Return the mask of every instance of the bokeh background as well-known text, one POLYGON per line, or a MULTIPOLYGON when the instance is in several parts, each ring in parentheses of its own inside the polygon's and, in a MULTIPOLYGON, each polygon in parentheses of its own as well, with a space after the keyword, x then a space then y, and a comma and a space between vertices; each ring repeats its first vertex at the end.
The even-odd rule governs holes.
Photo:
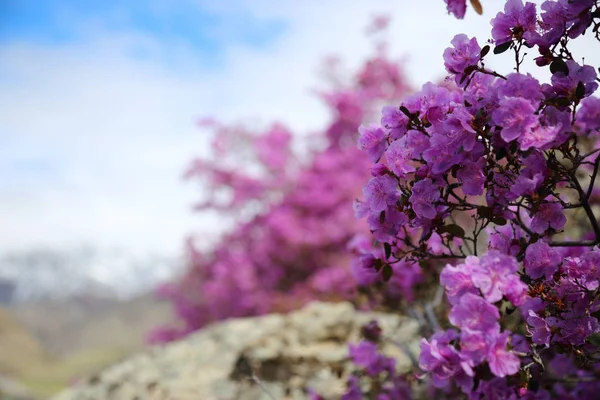
MULTIPOLYGON (((483 18, 469 9, 464 22, 448 17, 442 0, 312 1, 233 0, 225 1, 181 0, 90 1, 86 0, 0 0, 0 380, 17 381, 42 399, 77 378, 143 346, 144 331, 170 318, 169 307, 153 298, 152 288, 185 270, 184 240, 193 233, 207 250, 229 226, 217 213, 192 214, 189 210, 202 188, 180 179, 190 159, 209 153, 209 138, 196 122, 207 115, 229 123, 241 121, 258 126, 278 120, 300 134, 308 134, 326 122, 328 115, 313 91, 320 87, 322 59, 337 56, 350 71, 373 52, 373 43, 364 32, 374 16, 384 15, 392 20, 386 35, 391 55, 404 58, 404 67, 413 86, 444 78, 442 53, 457 32, 488 39, 490 18, 502 7, 502 1, 483 1, 483 18)), ((511 67, 509 58, 491 64, 507 72, 511 67)))

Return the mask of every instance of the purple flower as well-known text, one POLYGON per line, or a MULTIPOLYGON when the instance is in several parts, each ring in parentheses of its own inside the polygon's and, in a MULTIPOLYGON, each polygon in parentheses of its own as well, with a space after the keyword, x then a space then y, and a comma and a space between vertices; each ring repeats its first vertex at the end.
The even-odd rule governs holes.
POLYGON ((363 341, 357 346, 350 344, 349 347, 350 356, 355 364, 365 369, 370 376, 376 376, 381 372, 386 371, 393 375, 395 368, 395 359, 386 357, 379 353, 378 347, 375 343, 367 341, 363 341))
POLYGON ((600 98, 594 97, 589 97, 582 100, 576 115, 576 124, 577 130, 581 133, 596 136, 600 134, 600 98))
POLYGON ((529 310, 529 315, 527 318, 527 328, 528 332, 532 335, 532 339, 533 343, 538 344, 542 344, 548 347, 550 340, 550 330, 545 320, 537 315, 533 310, 529 310))
POLYGON ((341 400, 363 400, 363 395, 362 391, 360 387, 360 382, 359 377, 354 375, 350 375, 346 384, 347 388, 346 392, 341 396, 341 400))
POLYGON ((479 331, 466 328, 461 329, 461 338, 460 343, 461 353, 463 354, 472 360, 473 365, 476 365, 484 361, 487 357, 490 347, 489 335, 485 335, 479 331))
POLYGON ((456 304, 465 293, 476 293, 476 289, 472 282, 471 275, 474 267, 479 264, 478 258, 474 256, 469 256, 465 259, 465 263, 457 266, 456 267, 449 264, 445 266, 440 275, 440 282, 445 288, 448 299, 451 304, 456 304))
POLYGON ((415 167, 411 163, 411 155, 413 150, 407 145, 407 137, 405 136, 400 139, 393 141, 389 146, 385 152, 388 166, 393 173, 400 177, 405 177, 407 174, 416 171, 415 167))
POLYGON ((469 39, 465 34, 457 34, 450 43, 455 47, 446 48, 443 54, 444 62, 447 71, 456 75, 456 82, 459 83, 467 67, 477 65, 480 58, 480 53, 481 49, 477 42, 476 38, 469 39))
POLYGON ((404 260, 392 265, 393 273, 388 285, 388 294, 393 298, 397 299, 401 298, 410 301, 414 298, 414 291, 416 284, 423 281, 423 272, 418 263, 412 263, 404 260))
POLYGON ((432 373, 434 384, 439 387, 447 385, 449 379, 458 380, 464 380, 467 375, 473 376, 473 371, 466 360, 450 342, 458 337, 457 333, 452 330, 435 333, 429 341, 422 339, 420 345, 419 366, 424 371, 432 373))
POLYGON ((499 98, 510 97, 519 97, 531 101, 536 109, 544 98, 540 84, 537 79, 533 78, 530 74, 510 73, 512 74, 507 75, 506 80, 498 80, 498 94, 499 98))
POLYGON ((563 342, 574 345, 583 345, 589 336, 594 333, 600 332, 600 326, 596 317, 586 316, 581 317, 559 321, 558 325, 561 327, 560 333, 562 338, 561 339, 563 342))
POLYGON ((498 320, 499 318, 499 313, 497 308, 476 294, 470 293, 465 293, 460 299, 458 303, 454 305, 452 310, 449 315, 449 321, 454 325, 461 328, 468 328, 483 332, 494 331, 499 330, 498 320))
POLYGON ((542 241, 535 242, 527 247, 524 261, 525 271, 530 278, 537 279, 544 276, 549 280, 555 272, 556 272, 561 261, 560 255, 551 247, 547 243, 542 241))
POLYGON ((581 66, 572 60, 567 60, 566 63, 569 71, 568 75, 560 71, 553 74, 551 78, 552 86, 556 94, 573 99, 577 98, 577 88, 580 82, 584 85, 584 97, 589 97, 598 87, 598 83, 595 81, 597 76, 594 67, 587 65, 581 66))
POLYGON ((385 127, 390 130, 390 137, 394 139, 395 138, 399 138, 406 133, 408 121, 408 117, 403 113, 402 113, 398 107, 388 106, 384 106, 382 109, 382 113, 381 124, 385 127))
POLYGON ((463 19, 465 15, 466 11, 466 0, 443 0, 445 1, 447 5, 447 9, 449 14, 453 14, 457 19, 463 19))
POLYGON ((568 36, 571 38, 575 38, 580 35, 583 34, 592 21, 591 9, 594 4, 594 0, 560 0, 564 8, 568 22, 570 26, 568 30, 568 36))
POLYGON ((503 377, 516 374, 520 368, 520 361, 517 355, 513 352, 506 349, 508 342, 509 334, 508 332, 504 332, 496 336, 488 354, 488 361, 491 372, 498 377, 503 377))
POLYGON ((435 204, 440 197, 440 193, 438 187, 432 183, 431 179, 427 178, 415 183, 412 189, 412 193, 409 200, 412 205, 413 210, 419 218, 432 219, 437 215, 436 206, 435 204))
POLYGON ((415 130, 409 130, 406 135, 407 139, 406 145, 412 150, 411 158, 419 158, 423 155, 421 154, 430 147, 430 143, 429 138, 419 131, 415 130))
POLYGON ((527 1, 524 6, 522 0, 508 0, 505 5, 504 9, 504 13, 500 12, 491 21, 492 27, 492 36, 497 46, 512 40, 513 36, 519 39, 526 33, 536 31, 536 5, 527 1))
POLYGON ((550 228, 558 231, 562 229, 566 222, 566 218, 563 213, 562 206, 558 203, 547 203, 540 205, 539 209, 533 214, 533 218, 531 224, 531 229, 535 232, 541 234, 545 233, 550 228))
POLYGON ((457 178, 462 184, 462 189, 464 194, 469 195, 479 195, 483 194, 485 179, 482 167, 476 163, 472 162, 468 162, 463 165, 463 167, 457 171, 457 178))
POLYGON ((408 216, 394 207, 389 207, 385 210, 385 218, 382 220, 379 213, 371 214, 367 220, 374 236, 377 240, 385 242, 391 242, 402 227, 408 223, 408 216))
POLYGON ((529 130, 527 130, 519 137, 518 141, 519 141, 521 150, 525 151, 531 148, 546 149, 556 138, 562 130, 562 126, 542 126, 538 125, 529 130))
POLYGON ((521 135, 535 127, 538 123, 538 119, 533 113, 537 110, 530 101, 523 98, 511 97, 500 99, 499 107, 492 115, 492 122, 496 125, 502 128, 500 135, 504 141, 509 142, 521 136, 521 135))
POLYGON ((384 211, 388 205, 394 205, 399 197, 398 183, 396 179, 388 175, 381 176, 377 176, 370 179, 368 183, 364 186, 362 191, 366 201, 372 211, 377 212, 384 211))
POLYGON ((519 266, 515 258, 510 256, 504 255, 496 251, 491 251, 481 257, 479 265, 474 267, 472 273, 472 280, 474 285, 480 289, 484 297, 488 302, 493 303, 501 300, 503 296, 510 297, 512 302, 516 305, 522 304, 525 299, 524 297, 528 287, 522 282, 516 274, 519 266))
POLYGON ((380 127, 374 124, 368 127, 360 126, 358 130, 360 135, 358 141, 358 146, 361 150, 366 151, 370 159, 375 162, 380 158, 387 145, 386 140, 386 132, 380 127))

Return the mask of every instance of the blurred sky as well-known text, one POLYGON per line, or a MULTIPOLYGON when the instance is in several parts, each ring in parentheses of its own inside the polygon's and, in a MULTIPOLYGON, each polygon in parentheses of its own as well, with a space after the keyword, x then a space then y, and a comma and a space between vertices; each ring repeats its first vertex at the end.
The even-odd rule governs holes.
MULTIPOLYGON (((489 20, 498 12, 504 1, 483 0, 484 16, 478 16, 469 8, 466 19, 460 22, 447 15, 443 0, 305 0, 232 0, 226 1, 174 0, 43 0, 0 0, 0 251, 38 246, 75 246, 83 243, 165 253, 178 253, 186 234, 196 231, 208 233, 218 230, 218 220, 197 217, 189 211, 199 189, 179 179, 184 168, 193 157, 206 151, 206 137, 194 124, 202 116, 215 116, 227 122, 258 118, 265 123, 278 119, 302 133, 318 127, 328 118, 317 98, 310 91, 320 86, 316 73, 324 55, 337 54, 352 67, 373 50, 363 32, 373 16, 382 14, 392 16, 390 34, 392 54, 407 57, 407 70, 415 86, 444 77, 442 53, 455 33, 463 32, 484 40, 489 38, 489 20)), ((510 71, 511 55, 494 62, 510 71)))

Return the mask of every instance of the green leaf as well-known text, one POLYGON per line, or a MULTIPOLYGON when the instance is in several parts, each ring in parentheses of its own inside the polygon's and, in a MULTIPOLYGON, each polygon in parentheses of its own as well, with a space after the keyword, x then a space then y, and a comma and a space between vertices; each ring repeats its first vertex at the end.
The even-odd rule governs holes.
POLYGON ((390 265, 389 264, 385 264, 383 267, 382 271, 382 275, 385 282, 388 282, 393 274, 393 271, 390 265))
POLYGON ((379 272, 383 266, 383 261, 380 259, 376 259, 374 262, 374 267, 377 272, 379 272))
POLYGON ((567 77, 569 74, 569 70, 567 65, 564 60, 560 58, 556 58, 550 65, 550 70, 552 74, 554 74, 560 72, 564 73, 567 77))
POLYGON ((499 217, 494 217, 493 219, 492 217, 492 222, 497 225, 503 226, 507 224, 507 220, 505 218, 499 217))
POLYGON ((384 248, 385 254, 386 259, 389 259, 391 256, 392 248, 391 250, 391 245, 389 243, 385 242, 384 244, 384 248))
POLYGON ((441 227, 438 229, 438 233, 448 233, 453 236, 455 237, 464 238, 465 236, 465 232, 463 228, 456 224, 448 224, 450 225, 445 225, 441 227))
POLYGON ((600 333, 594 333, 588 337, 588 341, 593 345, 597 347, 600 347, 600 333))
POLYGON ((504 52, 510 48, 512 44, 512 41, 508 41, 500 45, 495 46, 494 51, 493 49, 494 54, 500 54, 504 52))
POLYGON ((491 46, 487 45, 483 47, 480 52, 480 58, 482 58, 486 56, 489 52, 490 51, 490 47, 491 46))

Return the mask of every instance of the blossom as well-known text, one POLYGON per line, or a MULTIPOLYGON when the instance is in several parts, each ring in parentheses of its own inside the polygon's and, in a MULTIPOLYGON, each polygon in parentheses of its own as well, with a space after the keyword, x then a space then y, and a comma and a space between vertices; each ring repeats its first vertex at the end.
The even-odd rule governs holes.
POLYGON ((560 255, 544 241, 539 241, 532 244, 527 247, 524 261, 525 271, 530 278, 537 279, 544 276, 548 279, 555 273, 561 260, 560 255))
POLYGON ((561 328, 560 331, 561 341, 574 345, 583 345, 588 336, 594 333, 600 332, 600 325, 598 321, 595 317, 587 316, 578 317, 559 321, 557 325, 561 328))
POLYGON ((395 207, 391 208, 389 207, 384 210, 386 218, 381 218, 379 213, 370 215, 367 220, 374 237, 378 240, 383 241, 392 241, 403 225, 408 224, 408 218, 405 213, 398 211, 395 207))
POLYGON ((479 263, 479 259, 474 256, 469 256, 465 259, 465 263, 457 266, 453 266, 449 264, 445 266, 440 275, 440 283, 445 287, 447 296, 451 304, 456 304, 465 293, 476 293, 476 289, 472 281, 471 276, 473 270, 479 263))
POLYGON ((568 74, 561 71, 554 73, 551 78, 552 87, 557 95, 565 96, 572 99, 577 99, 578 97, 577 89, 580 83, 583 85, 583 97, 589 97, 598 87, 596 80, 597 75, 594 67, 587 65, 582 66, 572 60, 568 60, 565 62, 568 69, 568 74))
POLYGON ((538 123, 537 117, 533 114, 536 110, 533 104, 527 99, 516 97, 506 97, 499 101, 499 107, 492 115, 492 122, 502 129, 500 133, 503 140, 509 142, 518 138, 526 132, 534 128, 538 123))
POLYGON ((496 251, 490 251, 480 259, 480 263, 473 268, 472 275, 473 284, 480 289, 484 297, 488 302, 493 303, 499 301, 505 294, 516 305, 520 305, 525 300, 524 296, 527 290, 527 286, 522 282, 516 274, 519 267, 514 257, 504 255, 496 251))
POLYGON ((445 1, 447 5, 447 9, 449 14, 453 14, 456 18, 461 19, 463 19, 466 12, 466 0, 443 0, 445 1))
POLYGON ((516 374, 520 368, 520 361, 518 357, 514 352, 506 350, 509 337, 509 332, 503 332, 495 337, 488 354, 488 361, 491 372, 498 377, 503 377, 516 374))
POLYGON ((390 130, 390 136, 392 139, 399 138, 406 133, 408 121, 408 117, 403 113, 402 113, 398 107, 388 106, 383 106, 382 111, 381 124, 385 127, 390 130))
POLYGON ((363 341, 356 346, 350 344, 349 347, 350 356, 355 364, 364 368, 367 373, 372 376, 375 376, 381 372, 387 371, 391 374, 394 373, 395 367, 395 360, 392 358, 386 357, 379 353, 377 345, 375 343, 368 341, 363 341))
POLYGON ((551 336, 549 328, 545 320, 536 314, 533 310, 529 310, 528 316, 526 320, 528 325, 527 328, 528 332, 532 335, 532 341, 537 344, 542 344, 548 347, 550 340, 550 336, 551 336))
POLYGON ((385 131, 376 125, 373 124, 368 127, 360 126, 358 130, 360 135, 358 141, 358 145, 361 150, 366 151, 369 157, 373 161, 377 161, 381 156, 386 146, 386 135, 385 131))
POLYGON ((407 137, 405 136, 400 139, 393 141, 389 146, 385 152, 387 163, 391 171, 399 177, 405 177, 407 173, 413 172, 417 169, 411 164, 411 159, 412 149, 407 144, 407 137))
POLYGON ((416 215, 422 218, 429 219, 433 219, 437 213, 435 205, 435 202, 439 199, 440 195, 438 187, 432 183, 431 179, 425 179, 415 183, 412 189, 412 193, 409 200, 416 215))
POLYGON ((535 32, 536 28, 536 5, 527 1, 524 6, 522 0, 508 0, 505 5, 504 12, 499 12, 491 21, 492 27, 492 36, 497 46, 512 40, 513 36, 520 40, 524 33, 535 32))
POLYGON ((497 86, 498 95, 500 98, 509 97, 519 97, 530 101, 536 109, 544 98, 539 81, 531 76, 530 74, 512 73, 506 76, 506 80, 500 80, 496 81, 498 85, 497 86))
POLYGON ((462 189, 464 194, 469 195, 479 195, 483 194, 485 179, 481 166, 476 163, 472 162, 467 162, 458 170, 457 174, 457 178, 462 184, 462 189))
POLYGON ((543 233, 550 228, 557 230, 561 230, 564 226, 566 222, 566 218, 563 213, 561 205, 557 203, 543 203, 533 215, 533 218, 531 224, 531 228, 534 232, 542 234, 543 233))
POLYGON ((480 56, 481 49, 475 37, 470 39, 464 34, 457 34, 450 43, 454 46, 446 49, 443 54, 444 64, 448 72, 456 75, 457 82, 458 84, 467 67, 474 66, 478 63, 480 56))
POLYGON ((423 338, 420 343, 419 365, 422 370, 432 373, 435 386, 445 386, 449 379, 458 380, 462 380, 469 379, 465 376, 473 376, 473 371, 463 356, 459 352, 450 342, 458 337, 457 333, 453 330, 449 330, 434 334, 429 341, 423 338))
POLYGON ((579 132, 583 134, 594 135, 600 135, 600 98, 594 97, 589 97, 582 100, 576 114, 576 126, 579 132))
POLYGON ((393 205, 399 197, 398 188, 398 183, 395 178, 387 175, 373 177, 363 188, 363 195, 371 210, 375 212, 384 211, 388 205, 393 205))
POLYGON ((484 332, 499 330, 498 320, 499 318, 499 313, 497 308, 484 299, 477 295, 472 293, 465 293, 453 307, 449 317, 450 322, 454 325, 461 328, 468 328, 479 331, 484 332))

